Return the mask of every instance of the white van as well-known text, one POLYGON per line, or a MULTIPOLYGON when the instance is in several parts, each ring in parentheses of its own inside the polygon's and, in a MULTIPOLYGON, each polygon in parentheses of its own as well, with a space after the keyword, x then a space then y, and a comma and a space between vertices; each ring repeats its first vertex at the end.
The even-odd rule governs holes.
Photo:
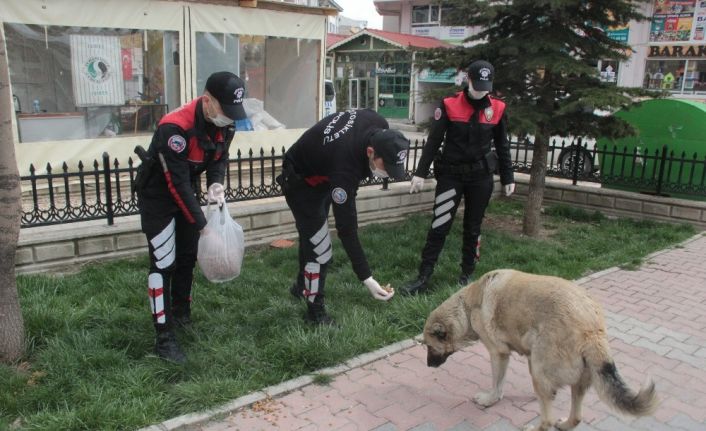
POLYGON ((325 80, 324 87, 324 117, 325 117, 337 111, 336 104, 336 95, 334 86, 333 81, 329 80, 325 80))

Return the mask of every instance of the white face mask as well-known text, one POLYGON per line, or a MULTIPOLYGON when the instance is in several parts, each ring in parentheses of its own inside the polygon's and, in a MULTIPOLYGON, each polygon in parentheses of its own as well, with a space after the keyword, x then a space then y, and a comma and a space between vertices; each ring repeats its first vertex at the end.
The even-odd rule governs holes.
POLYGON ((468 94, 471 99, 477 100, 481 99, 487 95, 489 91, 478 91, 474 90, 470 85, 468 89, 468 94))
POLYGON ((373 171, 372 172, 375 177, 382 178, 387 178, 389 177, 388 173, 384 170, 376 168, 371 170, 373 171))
POLYGON ((225 127, 230 125, 234 123, 234 121, 228 117, 222 114, 218 114, 213 116, 210 111, 210 104, 214 104, 216 103, 214 99, 210 99, 209 102, 210 102, 208 111, 206 117, 213 124, 218 127, 225 127))
POLYGON ((219 114, 215 117, 209 117, 209 119, 215 126, 220 127, 225 127, 230 125, 234 123, 235 122, 228 117, 222 114, 219 114))
POLYGON ((371 160, 369 164, 370 169, 373 175, 374 176, 380 178, 388 178, 389 176, 387 172, 385 170, 377 168, 374 164, 372 160, 371 160))

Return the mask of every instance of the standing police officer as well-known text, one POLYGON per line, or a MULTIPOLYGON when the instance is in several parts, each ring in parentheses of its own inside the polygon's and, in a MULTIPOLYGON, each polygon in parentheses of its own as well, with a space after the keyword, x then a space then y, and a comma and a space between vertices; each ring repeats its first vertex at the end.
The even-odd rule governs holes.
POLYGON ((283 173, 277 179, 283 190, 286 201, 294 216, 299 236, 299 273, 289 292, 296 297, 306 299, 307 307, 306 320, 318 324, 332 324, 333 320, 327 315, 324 304, 324 290, 327 268, 332 255, 332 247, 328 224, 328 213, 332 204, 337 233, 352 264, 353 270, 375 299, 387 301, 394 295, 394 291, 386 291, 373 277, 357 234, 357 213, 355 203, 359 182, 371 176, 401 178, 405 177, 405 162, 410 142, 399 131, 390 130, 386 120, 371 109, 340 112, 329 115, 306 131, 286 152, 283 164, 283 173))
POLYGON ((207 79, 204 95, 164 116, 160 121, 141 167, 137 187, 142 228, 147 237, 150 260, 148 290, 156 336, 155 352, 162 359, 184 364, 186 357, 177 342, 173 332, 174 324, 182 326, 190 324, 191 287, 200 233, 207 223, 193 185, 199 181, 200 174, 206 171, 209 199, 222 205, 225 201, 223 183, 230 145, 234 135, 234 121, 247 119, 242 103, 245 90, 243 80, 229 72, 216 72, 207 79))
POLYGON ((468 86, 454 96, 445 98, 435 112, 428 139, 411 182, 410 193, 420 192, 431 163, 434 160, 434 172, 437 180, 432 224, 422 254, 418 277, 403 288, 403 294, 414 295, 427 289, 429 281, 462 197, 465 201, 461 271, 459 283, 464 285, 469 282, 479 257, 481 223, 493 189, 493 174, 499 166, 500 177, 506 197, 512 194, 515 187, 506 128, 505 103, 487 94, 492 90, 494 67, 486 61, 475 61, 468 68, 468 86), (495 153, 491 148, 491 142, 495 147, 495 153), (443 140, 443 150, 439 151, 443 140))

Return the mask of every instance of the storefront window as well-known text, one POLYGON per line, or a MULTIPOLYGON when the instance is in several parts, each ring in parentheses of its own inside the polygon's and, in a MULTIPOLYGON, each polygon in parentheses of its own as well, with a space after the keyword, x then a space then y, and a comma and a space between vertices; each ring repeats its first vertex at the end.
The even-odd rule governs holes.
POLYGON ((196 61, 199 66, 197 73, 197 89, 201 92, 210 73, 220 70, 230 70, 237 74, 245 81, 246 91, 245 108, 254 130, 268 130, 282 128, 305 128, 316 122, 318 111, 317 101, 320 52, 320 41, 316 40, 263 36, 237 35, 226 35, 215 33, 197 33, 197 47, 206 46, 206 51, 196 50, 196 61))
POLYGON ((613 83, 617 83, 617 81, 619 62, 616 60, 603 60, 599 62, 599 69, 600 73, 599 76, 602 82, 613 83))
POLYGON ((684 92, 706 92, 706 61, 687 60, 687 66, 684 81, 684 92))
POLYGON ((178 37, 177 32, 111 28, 63 27, 4 23, 11 85, 20 142, 32 142, 119 136, 151 133, 162 115, 179 104, 178 37))
POLYGON ((681 60, 648 60, 646 63, 646 69, 643 83, 643 87, 649 89, 667 90, 674 91, 681 91, 682 83, 685 67, 685 61, 681 60))
POLYGON ((676 93, 690 94, 699 93, 706 93, 706 61, 702 60, 648 60, 646 64, 646 70, 643 85, 644 88, 652 89, 667 90, 676 93))

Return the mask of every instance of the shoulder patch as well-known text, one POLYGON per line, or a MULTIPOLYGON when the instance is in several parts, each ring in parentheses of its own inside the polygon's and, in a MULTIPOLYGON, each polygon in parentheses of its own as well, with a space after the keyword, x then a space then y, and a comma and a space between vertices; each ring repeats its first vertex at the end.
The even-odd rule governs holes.
POLYGON ((168 140, 168 147, 174 151, 178 153, 181 153, 186 147, 186 141, 184 137, 180 135, 172 135, 168 140))
POLYGON ((442 116, 442 112, 441 108, 437 107, 434 113, 434 118, 436 121, 440 120, 441 116, 442 116))
POLYGON ((337 204, 342 204, 346 202, 347 198, 347 193, 343 188, 337 187, 333 189, 332 194, 332 200, 337 204))

